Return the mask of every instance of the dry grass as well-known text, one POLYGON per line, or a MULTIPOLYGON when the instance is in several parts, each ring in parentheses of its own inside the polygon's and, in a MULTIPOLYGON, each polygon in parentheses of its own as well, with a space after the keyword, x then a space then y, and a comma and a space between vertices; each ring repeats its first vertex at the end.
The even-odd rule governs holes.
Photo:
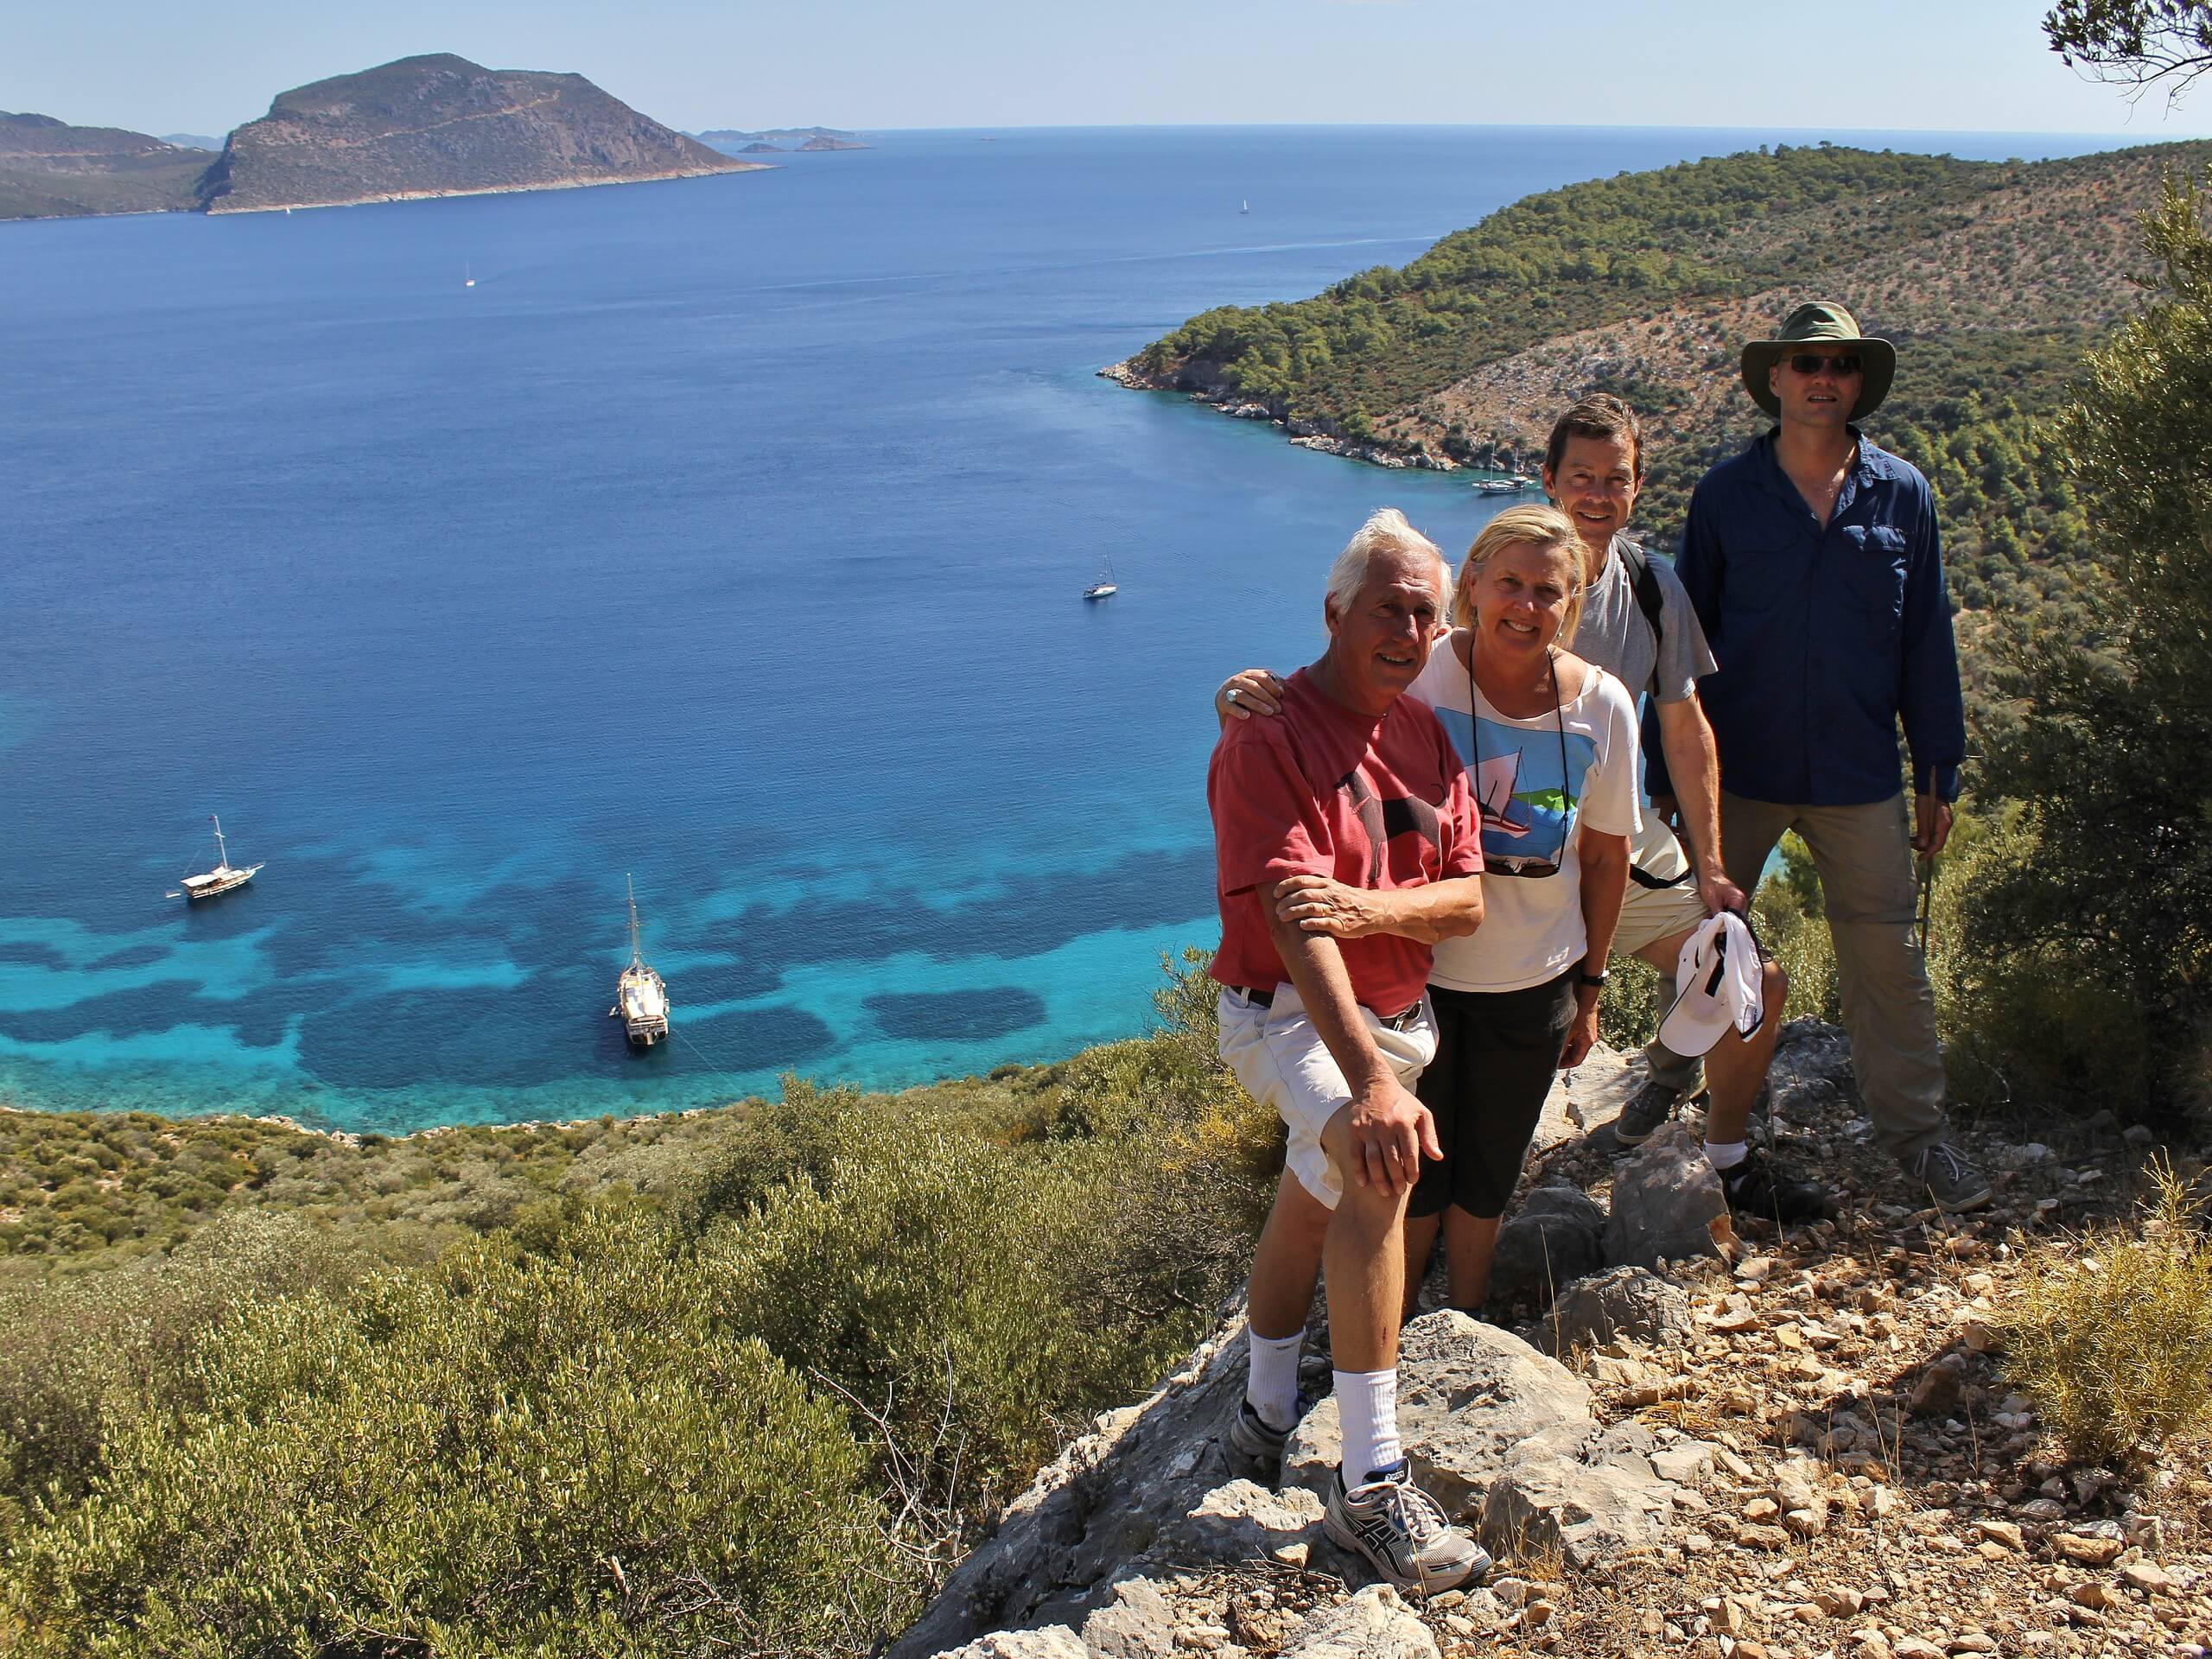
POLYGON ((2015 1384, 2037 1400, 2041 1414, 2078 1461, 2142 1466, 2178 1442, 2204 1439, 2212 1428, 2212 1238, 2199 1225, 2203 1211, 2168 1163, 2152 1167, 2154 1189, 2136 1226, 2109 1224, 2044 1246, 2031 1260, 2002 1320, 2006 1339, 2005 1372, 2015 1384))

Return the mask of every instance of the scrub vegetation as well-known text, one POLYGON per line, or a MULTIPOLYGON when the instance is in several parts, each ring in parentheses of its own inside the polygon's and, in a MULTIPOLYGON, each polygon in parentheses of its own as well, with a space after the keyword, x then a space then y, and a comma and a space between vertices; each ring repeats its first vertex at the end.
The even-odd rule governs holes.
POLYGON ((0 1644, 29 1655, 861 1653, 911 1618, 982 1520, 1091 1414, 1141 1394, 1206 1331, 1243 1276, 1280 1140, 1214 1060, 1211 995, 1193 960, 1162 988, 1157 1032, 1065 1061, 887 1097, 790 1082, 779 1101, 638 1122, 454 1131, 359 1146, 271 1122, 10 1114, 1 1161, 18 1219, 69 1192, 65 1221, 17 1228, 0 1294, 0 1644))

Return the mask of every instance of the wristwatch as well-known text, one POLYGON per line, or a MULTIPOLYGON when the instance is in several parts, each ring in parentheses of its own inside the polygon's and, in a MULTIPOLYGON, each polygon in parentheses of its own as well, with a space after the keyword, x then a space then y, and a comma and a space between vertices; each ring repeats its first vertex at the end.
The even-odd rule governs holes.
POLYGON ((1607 974, 1602 971, 1594 975, 1583 970, 1578 974, 1578 982, 1582 988, 1602 988, 1607 981, 1607 974))

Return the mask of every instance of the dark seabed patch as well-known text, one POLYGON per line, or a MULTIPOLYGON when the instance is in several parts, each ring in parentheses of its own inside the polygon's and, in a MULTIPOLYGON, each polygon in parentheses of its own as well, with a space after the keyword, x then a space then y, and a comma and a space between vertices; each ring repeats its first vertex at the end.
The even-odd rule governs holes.
POLYGON ((1046 1014, 1045 1004, 1036 995, 1020 988, 1006 987, 938 994, 887 994, 868 997, 866 1005, 888 1035, 904 1040, 982 1040, 1001 1037, 1043 1023, 1046 1014))
POLYGON ((423 989, 356 999, 310 1016, 302 1027, 301 1063, 323 1083, 343 1088, 390 1089, 423 1086, 428 1079, 442 1084, 518 1087, 548 1084, 595 1069, 601 1058, 608 988, 579 969, 541 976, 514 990, 423 989))
POLYGON ((102 971, 126 970, 151 965, 166 960, 172 953, 168 946, 156 944, 141 944, 129 947, 96 959, 96 965, 102 971))
POLYGON ((1009 883, 1005 890, 948 910, 923 902, 926 895, 902 893, 862 904, 809 901, 779 912, 750 911, 736 924, 747 943, 747 961, 770 967, 844 959, 874 959, 914 950, 934 956, 963 954, 977 938, 989 938, 995 953, 1013 958, 1043 954, 1088 934, 1118 929, 1142 929, 1208 914, 1213 906, 1213 851, 1209 843, 1173 853, 1134 855, 1091 872, 1054 871, 1009 883))
POLYGON ((30 942, 0 943, 0 963, 13 963, 31 965, 64 972, 70 965, 58 950, 30 942))
POLYGON ((735 1011, 699 1020, 685 1022, 679 1007, 672 1016, 675 1035, 689 1040, 710 1065, 739 1071, 796 1066, 830 1050, 835 1044, 834 1033, 817 1016, 795 1007, 779 1006, 764 1009, 735 1011))
POLYGON ((165 983, 90 997, 62 1007, 26 1011, 0 1011, 0 1033, 23 1043, 57 1043, 99 1033, 115 1039, 160 1033, 182 1027, 230 1028, 244 1046, 270 1048, 283 1043, 287 1010, 262 997, 227 1001, 197 995, 187 986, 165 983))

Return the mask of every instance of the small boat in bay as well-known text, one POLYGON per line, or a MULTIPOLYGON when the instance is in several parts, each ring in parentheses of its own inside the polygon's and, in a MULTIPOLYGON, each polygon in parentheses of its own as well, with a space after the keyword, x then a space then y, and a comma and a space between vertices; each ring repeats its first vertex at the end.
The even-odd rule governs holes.
POLYGON ((635 1047, 649 1047, 669 1035, 669 1001, 664 981, 642 958, 639 925, 632 885, 626 874, 632 957, 619 978, 616 1003, 609 1009, 609 1016, 623 1019, 626 1039, 635 1047))
POLYGON ((243 868, 233 868, 228 863, 226 846, 218 816, 210 814, 219 859, 212 870, 181 878, 180 888, 167 894, 168 898, 183 897, 189 900, 207 899, 230 891, 248 882, 266 864, 259 863, 243 868))
POLYGON ((1085 601, 1097 601, 1113 596, 1118 590, 1109 556, 1099 576, 1084 590, 1082 596, 1085 601))

